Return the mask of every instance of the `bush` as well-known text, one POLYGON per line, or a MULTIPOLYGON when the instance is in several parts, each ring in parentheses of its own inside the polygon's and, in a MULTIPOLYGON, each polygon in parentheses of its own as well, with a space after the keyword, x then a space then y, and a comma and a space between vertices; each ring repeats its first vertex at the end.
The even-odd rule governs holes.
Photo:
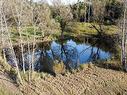
POLYGON ((105 9, 105 13, 106 15, 104 17, 105 23, 108 24, 116 24, 116 21, 122 17, 124 6, 123 8, 123 3, 120 2, 115 0, 112 0, 106 4, 105 9))

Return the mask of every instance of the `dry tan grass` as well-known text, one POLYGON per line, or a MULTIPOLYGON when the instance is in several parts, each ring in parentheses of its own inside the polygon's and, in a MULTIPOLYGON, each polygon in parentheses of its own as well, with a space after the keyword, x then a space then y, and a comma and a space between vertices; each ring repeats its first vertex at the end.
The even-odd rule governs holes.
POLYGON ((29 86, 28 85, 24 86, 25 91, 25 95, 127 95, 127 74, 121 71, 116 71, 114 70, 101 68, 93 65, 94 66, 90 65, 92 66, 86 66, 86 68, 81 71, 76 72, 73 74, 71 74, 69 73, 64 76, 60 75, 58 75, 55 77, 51 76, 44 79, 39 79, 33 82, 33 85, 29 86))

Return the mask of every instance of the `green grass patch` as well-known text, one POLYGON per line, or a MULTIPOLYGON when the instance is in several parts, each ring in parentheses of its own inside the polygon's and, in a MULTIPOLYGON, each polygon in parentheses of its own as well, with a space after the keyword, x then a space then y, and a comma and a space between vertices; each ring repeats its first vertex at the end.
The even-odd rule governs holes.
MULTIPOLYGON (((31 41, 33 41, 34 38, 34 36, 37 42, 38 40, 41 41, 43 40, 43 38, 48 36, 48 39, 51 38, 50 40, 53 39, 57 38, 55 37, 59 35, 59 30, 52 30, 50 34, 50 30, 48 33, 48 31, 46 32, 45 30, 43 31, 38 28, 40 27, 27 26, 29 27, 22 27, 20 30, 21 35, 22 39, 23 42, 27 41, 27 39, 31 41)), ((20 40, 20 35, 16 27, 11 27, 10 29, 11 33, 10 31, 11 37, 11 41, 12 39, 13 43, 18 43, 20 40)))
MULTIPOLYGON (((67 27, 66 29, 67 33, 66 31, 65 35, 69 34, 67 35, 75 35, 73 36, 82 35, 97 35, 98 31, 91 25, 95 25, 97 29, 99 29, 99 25, 96 23, 86 23, 72 22, 74 23, 70 23, 67 27)), ((107 34, 111 35, 116 34, 119 30, 119 28, 117 26, 113 25, 103 25, 103 32, 105 32, 107 34)))

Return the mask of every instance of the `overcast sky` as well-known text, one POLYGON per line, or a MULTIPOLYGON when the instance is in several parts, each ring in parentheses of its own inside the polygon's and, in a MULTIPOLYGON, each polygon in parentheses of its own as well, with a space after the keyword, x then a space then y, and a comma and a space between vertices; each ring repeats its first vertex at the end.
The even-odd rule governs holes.
MULTIPOLYGON (((63 0, 61 1, 65 4, 72 4, 77 2, 78 0, 63 0)), ((53 0, 46 0, 50 5, 51 3, 51 1, 53 0)), ((33 0, 36 2, 40 1, 42 0, 33 0)), ((84 0, 79 0, 81 1, 82 1, 84 0)))

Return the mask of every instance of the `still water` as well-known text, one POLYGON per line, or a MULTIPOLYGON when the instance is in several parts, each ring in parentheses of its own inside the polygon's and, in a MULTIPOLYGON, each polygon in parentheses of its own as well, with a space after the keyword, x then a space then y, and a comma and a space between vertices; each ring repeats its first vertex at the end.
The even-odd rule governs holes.
MULTIPOLYGON (((98 60, 105 60, 109 59, 112 55, 110 52, 106 51, 105 51, 102 49, 98 47, 91 46, 90 44, 82 43, 76 43, 75 41, 71 40, 67 40, 67 41, 63 43, 54 41, 50 44, 49 48, 46 48, 48 47, 42 49, 38 48, 36 50, 34 54, 34 65, 35 69, 38 69, 36 70, 43 68, 44 65, 49 64, 54 64, 54 60, 56 63, 56 64, 61 62, 61 61, 65 64, 66 68, 68 65, 68 67, 73 69, 77 68, 80 64, 86 64, 86 63, 98 60)), ((32 52, 27 52, 24 54, 25 62, 26 64, 30 62, 32 62, 32 52)), ((28 67, 28 65, 25 66, 28 67)))
MULTIPOLYGON (((31 66, 35 69, 33 70, 42 71, 53 71, 53 68, 55 64, 63 64, 66 69, 74 69, 78 68, 80 64, 87 64, 87 63, 99 60, 106 60, 112 57, 113 56, 113 52, 116 52, 115 48, 113 48, 114 45, 110 43, 112 41, 105 42, 102 40, 90 40, 90 42, 83 42, 85 41, 79 42, 75 41, 71 39, 70 40, 62 41, 53 41, 47 44, 45 43, 38 43, 33 54, 32 49, 28 50, 30 51, 28 52, 27 44, 24 48, 25 52, 24 50, 23 56, 22 58, 21 48, 16 46, 17 47, 14 47, 16 58, 17 61, 20 68, 23 69, 23 61, 26 69, 27 71, 30 65, 28 64, 34 64, 31 66), (24 62, 23 60, 24 57, 24 62)), ((9 64, 13 66, 15 66, 15 58, 10 49, 9 48, 5 48, 4 50, 5 52, 6 58, 9 64)))

